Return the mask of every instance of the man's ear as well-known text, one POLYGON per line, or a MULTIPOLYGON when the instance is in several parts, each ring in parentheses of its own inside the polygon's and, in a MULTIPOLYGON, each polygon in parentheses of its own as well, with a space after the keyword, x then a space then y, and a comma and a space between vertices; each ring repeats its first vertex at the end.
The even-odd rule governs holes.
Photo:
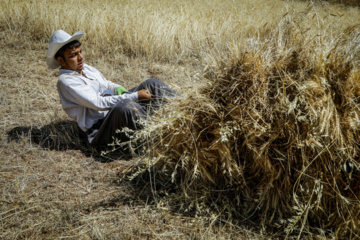
POLYGON ((65 64, 66 66, 65 60, 61 57, 59 56, 57 59, 57 60, 62 67, 64 67, 65 64))

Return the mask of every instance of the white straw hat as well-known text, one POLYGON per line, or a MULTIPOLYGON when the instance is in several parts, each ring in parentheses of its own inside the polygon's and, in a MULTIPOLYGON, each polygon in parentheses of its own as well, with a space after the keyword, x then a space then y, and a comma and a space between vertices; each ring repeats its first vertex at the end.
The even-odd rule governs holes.
POLYGON ((72 36, 62 30, 57 30, 51 37, 49 41, 49 44, 48 49, 46 55, 46 62, 48 67, 52 69, 54 69, 60 67, 60 65, 56 59, 55 60, 55 55, 60 49, 62 47, 68 43, 73 41, 76 40, 80 41, 81 37, 85 34, 81 31, 75 32, 72 36))

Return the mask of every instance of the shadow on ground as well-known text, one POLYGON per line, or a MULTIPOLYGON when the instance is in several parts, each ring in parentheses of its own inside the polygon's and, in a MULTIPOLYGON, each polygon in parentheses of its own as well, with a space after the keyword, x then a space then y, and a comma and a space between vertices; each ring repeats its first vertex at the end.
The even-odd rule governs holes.
POLYGON ((86 134, 79 128, 75 122, 68 120, 54 122, 41 127, 31 126, 32 127, 24 126, 16 127, 7 132, 8 138, 8 142, 14 141, 18 142, 22 139, 27 138, 31 140, 31 142, 39 145, 43 148, 57 151, 74 150, 80 150, 86 157, 93 157, 96 161, 107 162, 120 159, 125 160, 131 157, 123 151, 119 150, 102 155, 100 150, 94 148, 88 143, 86 134))
POLYGON ((44 148, 60 151, 70 149, 85 150, 89 148, 89 144, 87 142, 85 133, 81 131, 75 123, 71 121, 58 121, 60 122, 51 123, 47 125, 40 127, 33 126, 31 127, 24 126, 16 127, 8 131, 8 142, 13 141, 17 142, 24 138, 24 137, 29 138, 32 142, 37 144, 44 148))

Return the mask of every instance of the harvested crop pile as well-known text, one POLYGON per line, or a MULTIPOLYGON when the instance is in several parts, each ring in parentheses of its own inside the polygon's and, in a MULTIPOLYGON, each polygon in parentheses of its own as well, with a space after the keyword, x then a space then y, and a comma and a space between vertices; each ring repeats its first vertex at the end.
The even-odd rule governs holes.
MULTIPOLYGON (((341 37, 328 39, 317 37, 303 31, 290 18, 285 18, 276 28, 259 30, 259 36, 238 47, 233 47, 231 53, 219 60, 216 69, 206 74, 209 83, 199 89, 168 105, 153 120, 146 133, 153 141, 149 150, 148 164, 144 169, 151 166, 152 181, 158 182, 169 193, 173 187, 182 189, 167 197, 169 202, 180 204, 182 208, 203 214, 209 209, 229 218, 248 219, 261 222, 261 226, 282 229, 285 234, 299 236, 306 234, 332 235, 341 238, 354 238, 359 236, 360 202, 360 160, 359 150, 360 110, 359 106, 360 94, 359 47, 359 29, 351 28, 341 37)), ((145 175, 140 170, 134 176, 145 175)))

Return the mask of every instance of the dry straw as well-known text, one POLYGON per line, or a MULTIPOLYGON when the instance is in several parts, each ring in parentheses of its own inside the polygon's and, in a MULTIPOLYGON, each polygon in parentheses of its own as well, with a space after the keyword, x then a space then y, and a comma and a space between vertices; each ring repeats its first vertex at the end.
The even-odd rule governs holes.
MULTIPOLYGON (((336 236, 340 238, 357 238, 359 213, 358 166, 359 28, 355 27, 346 29, 349 24, 360 22, 358 9, 334 7, 326 4, 313 8, 297 1, 231 0, 186 0, 177 2, 166 0, 140 1, 120 1, 50 0, 1 0, 0 5, 0 43, 3 51, 0 70, 2 97, 1 145, 3 204, 0 236, 6 239, 19 238, 97 238, 144 237, 138 233, 151 232, 146 236, 176 238, 181 228, 179 238, 207 237, 210 228, 184 227, 191 219, 169 222, 175 217, 142 213, 135 208, 104 210, 83 214, 78 210, 91 208, 95 204, 118 194, 133 195, 130 200, 147 191, 131 193, 110 183, 109 171, 114 172, 109 165, 102 165, 73 151, 48 151, 31 144, 8 143, 8 130, 13 130, 14 135, 28 133, 44 147, 62 150, 74 146, 86 147, 81 141, 82 136, 76 125, 53 113, 61 109, 56 92, 56 74, 46 69, 44 58, 49 38, 54 31, 61 28, 70 33, 80 30, 86 31, 83 44, 88 63, 98 68, 107 78, 129 87, 159 70, 161 76, 180 85, 192 85, 182 89, 183 98, 174 101, 158 113, 143 134, 151 145, 145 162, 154 172, 136 165, 135 170, 152 174, 145 181, 151 184, 154 195, 164 194, 169 197, 155 199, 159 205, 170 206, 208 216, 215 212, 213 224, 218 219, 256 220, 266 227, 277 227, 289 234, 301 237, 306 233, 336 236), (204 68, 204 86, 198 89, 199 77, 204 68), (153 229, 160 229, 162 233, 154 233, 153 229), (25 130, 13 127, 25 126, 25 130)), ((130 201, 116 197, 108 201, 118 206, 130 201)), ((221 224, 214 230, 215 238, 232 238, 219 234, 223 229, 221 224)), ((228 228, 237 228, 233 223, 228 228)))
MULTIPOLYGON (((347 28, 342 35, 322 35, 325 26, 300 26, 299 22, 305 15, 292 16, 286 15, 277 25, 259 29, 258 36, 246 39, 244 44, 232 46, 227 55, 217 59, 217 67, 204 74, 208 84, 174 101, 159 113, 142 137, 147 136, 152 145, 148 150, 149 156, 141 167, 152 176, 149 182, 161 183, 168 193, 179 187, 177 194, 168 194, 165 201, 179 204, 178 208, 198 214, 213 212, 222 216, 240 219, 260 221, 263 227, 280 228, 288 235, 303 236, 307 234, 333 235, 339 238, 356 238, 360 236, 359 228, 360 208, 359 194, 360 174, 359 150, 360 110, 359 106, 360 90, 359 48, 360 34, 358 27, 347 28)), ((137 171, 132 177, 144 176, 144 171, 137 171)), ((308 9, 314 17, 314 10, 308 9)))

